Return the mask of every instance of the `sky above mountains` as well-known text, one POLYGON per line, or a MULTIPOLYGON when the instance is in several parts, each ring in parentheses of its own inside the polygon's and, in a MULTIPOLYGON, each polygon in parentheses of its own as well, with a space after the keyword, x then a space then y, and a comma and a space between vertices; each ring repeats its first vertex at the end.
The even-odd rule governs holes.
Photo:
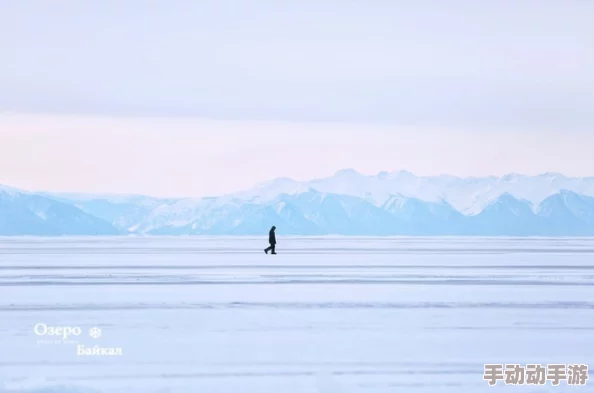
POLYGON ((478 3, 467 1, 347 1, 337 0, 286 2, 263 0, 244 2, 221 0, 150 2, 137 0, 95 2, 36 0, 0 4, 0 183, 35 190, 140 193, 164 196, 200 196, 230 193, 282 175, 301 180, 327 176, 343 168, 354 168, 366 174, 403 169, 422 175, 448 173, 463 176, 501 175, 511 172, 525 173, 560 172, 570 176, 594 175, 590 150, 594 143, 594 46, 594 3, 583 1, 545 2, 533 0, 478 3))
POLYGON ((538 174, 548 172, 560 172, 568 176, 588 176, 594 174, 594 161, 591 157, 594 134, 583 133, 578 137, 568 138, 562 133, 449 131, 392 127, 314 124, 225 122, 182 119, 146 119, 22 116, 0 116, 0 183, 25 189, 60 192, 135 193, 166 197, 220 195, 252 187, 258 183, 281 177, 305 180, 328 176, 341 169, 352 168, 366 174, 405 169, 419 175, 451 174, 461 176, 503 175, 507 173, 538 174))
POLYGON ((462 127, 466 126, 567 131, 592 128, 594 124, 594 27, 591 21, 594 3, 586 1, 515 1, 477 2, 457 0, 445 3, 433 1, 351 1, 335 0, 287 2, 257 0, 246 2, 219 0, 148 2, 139 0, 95 2, 36 0, 4 2, 0 6, 0 87, 0 110, 34 113, 154 116, 188 116, 249 121, 259 120, 462 127))

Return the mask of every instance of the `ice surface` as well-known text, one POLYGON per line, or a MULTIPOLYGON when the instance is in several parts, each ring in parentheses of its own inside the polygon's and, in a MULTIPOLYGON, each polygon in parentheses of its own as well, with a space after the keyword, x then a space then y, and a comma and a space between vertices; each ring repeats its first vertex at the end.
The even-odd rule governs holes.
MULTIPOLYGON (((553 392, 569 390, 566 385, 537 387, 489 386, 482 379, 483 363, 594 363, 594 239, 588 238, 279 238, 278 256, 264 255, 264 238, 228 237, 166 238, 0 238, 0 393, 28 392, 209 393, 349 393, 354 392, 475 393, 497 391, 553 392), (101 357, 76 356, 76 343, 40 343, 32 328, 38 323, 82 328, 82 336, 70 339, 86 346, 122 347, 123 356, 101 357), (102 328, 102 336, 94 340, 87 333, 92 326, 102 328)), ((571 389, 582 392, 594 392, 593 383, 571 389)))

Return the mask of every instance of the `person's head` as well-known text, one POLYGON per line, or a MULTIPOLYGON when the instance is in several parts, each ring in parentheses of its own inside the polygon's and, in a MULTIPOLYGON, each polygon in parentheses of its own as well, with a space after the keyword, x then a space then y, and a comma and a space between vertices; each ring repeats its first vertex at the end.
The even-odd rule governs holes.
POLYGON ((271 229, 274 231, 276 229, 275 225, 274 227, 273 225, 271 229))

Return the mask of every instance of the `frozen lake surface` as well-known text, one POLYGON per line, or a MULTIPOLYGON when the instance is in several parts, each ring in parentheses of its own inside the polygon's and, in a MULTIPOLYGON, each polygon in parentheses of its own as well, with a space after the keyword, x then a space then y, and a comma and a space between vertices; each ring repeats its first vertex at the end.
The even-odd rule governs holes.
POLYGON ((352 393, 356 392, 473 393, 500 391, 547 392, 567 391, 594 392, 594 380, 581 387, 555 386, 489 386, 483 379, 483 364, 556 364, 581 363, 594 367, 594 238, 287 238, 279 237, 278 255, 264 255, 265 236, 258 238, 0 238, 0 392, 79 393, 85 392, 152 393, 352 393), (65 339, 34 334, 35 325, 79 327, 82 334, 65 339), (122 356, 78 356, 77 345, 121 348, 122 356), (88 334, 92 327, 101 328, 101 336, 94 338, 88 334))

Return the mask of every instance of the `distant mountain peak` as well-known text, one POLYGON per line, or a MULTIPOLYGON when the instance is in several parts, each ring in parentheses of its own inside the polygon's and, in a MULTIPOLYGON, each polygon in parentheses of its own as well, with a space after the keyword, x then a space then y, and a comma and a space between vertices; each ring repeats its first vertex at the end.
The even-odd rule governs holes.
POLYGON ((525 176, 520 174, 514 173, 510 173, 501 177, 501 180, 505 182, 514 182, 521 181, 525 176))
POLYGON ((400 169, 401 170, 397 170, 390 172, 390 175, 395 176, 396 176, 415 177, 416 175, 411 172, 406 170, 400 169))
POLYGON ((28 191, 22 190, 8 186, 0 184, 0 193, 4 193, 5 194, 14 196, 20 194, 32 194, 28 191))
POLYGON ((538 177, 545 178, 550 180, 563 179, 567 179, 567 177, 560 173, 554 172, 546 172, 539 175, 538 176, 538 177))
POLYGON ((573 191, 566 189, 560 189, 553 194, 553 195, 557 194, 558 195, 566 197, 569 196, 573 196, 577 197, 581 196, 577 193, 573 191))
POLYGON ((336 177, 351 176, 365 176, 353 168, 344 168, 346 169, 341 169, 336 172, 335 172, 334 176, 336 177))
POLYGON ((530 205, 531 204, 528 200, 521 198, 519 198, 515 196, 509 192, 504 192, 498 196, 494 198, 490 201, 489 205, 496 204, 526 204, 530 205))

